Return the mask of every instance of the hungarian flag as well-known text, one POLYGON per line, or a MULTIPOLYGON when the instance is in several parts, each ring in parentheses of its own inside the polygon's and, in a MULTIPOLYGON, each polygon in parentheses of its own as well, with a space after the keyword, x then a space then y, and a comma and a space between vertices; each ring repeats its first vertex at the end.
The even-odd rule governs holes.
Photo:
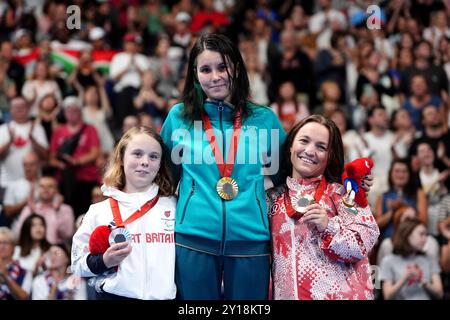
POLYGON ((92 53, 93 62, 94 68, 103 74, 109 74, 109 70, 110 64, 114 56, 117 52, 118 51, 112 50, 94 50, 92 53))
POLYGON ((14 53, 14 60, 15 60, 19 63, 24 66, 30 62, 37 60, 39 56, 39 48, 35 47, 36 48, 30 49, 20 50, 14 53))
MULTIPOLYGON (((64 71, 70 74, 77 66, 81 51, 77 50, 63 49, 57 49, 52 51, 51 56, 52 56, 52 60, 58 63, 63 67, 64 71)), ((109 67, 113 57, 118 51, 112 50, 94 50, 92 53, 93 65, 96 70, 103 74, 109 74, 109 67)))
POLYGON ((62 67, 62 68, 67 74, 71 74, 73 70, 77 67, 81 51, 77 50, 65 49, 54 49, 51 53, 51 57, 53 62, 55 62, 62 67))
MULTIPOLYGON (((52 61, 60 65, 67 74, 70 74, 77 67, 81 51, 79 50, 63 48, 59 49, 52 49, 51 56, 52 61)), ((93 65, 96 70, 103 74, 109 74, 109 67, 113 57, 118 52, 114 50, 96 50, 92 52, 93 65)), ((39 52, 39 48, 36 48, 28 50, 22 50, 14 55, 15 60, 24 66, 29 63, 38 59, 40 55, 39 52)))

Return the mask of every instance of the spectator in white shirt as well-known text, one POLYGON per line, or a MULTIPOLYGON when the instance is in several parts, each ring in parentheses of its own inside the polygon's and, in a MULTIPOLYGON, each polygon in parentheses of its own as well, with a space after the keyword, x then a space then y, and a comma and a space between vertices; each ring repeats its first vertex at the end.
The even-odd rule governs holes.
POLYGON ((48 155, 48 143, 45 132, 42 126, 33 122, 29 118, 29 106, 26 100, 22 97, 17 97, 11 100, 11 111, 12 121, 0 126, 0 185, 4 187, 11 183, 24 177, 24 169, 22 165, 22 159, 27 152, 33 150, 38 154, 41 159, 46 159, 48 155))
POLYGON ((124 51, 115 55, 110 66, 110 78, 115 82, 114 89, 116 96, 115 102, 113 105, 114 117, 117 121, 116 125, 120 126, 126 116, 133 113, 133 99, 137 94, 142 83, 142 73, 150 68, 149 59, 139 52, 139 45, 143 42, 139 35, 132 33, 126 33, 123 39, 124 43, 124 51))

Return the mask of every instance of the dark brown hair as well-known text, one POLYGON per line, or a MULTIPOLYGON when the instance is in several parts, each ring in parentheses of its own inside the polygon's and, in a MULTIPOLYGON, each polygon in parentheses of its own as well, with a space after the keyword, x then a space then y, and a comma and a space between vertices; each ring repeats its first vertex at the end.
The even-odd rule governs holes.
POLYGON ((50 243, 46 240, 46 232, 47 228, 45 219, 41 216, 37 214, 33 213, 25 219, 22 225, 19 235, 18 244, 21 248, 20 255, 23 257, 28 256, 31 252, 33 245, 33 240, 31 236, 31 231, 33 219, 37 219, 41 220, 42 224, 43 224, 45 233, 44 234, 44 238, 39 241, 39 247, 41 248, 42 252, 46 252, 50 247, 50 243))
POLYGON ((414 176, 410 163, 407 159, 403 159, 397 158, 399 159, 394 159, 391 164, 388 174, 388 182, 390 190, 395 190, 394 188, 394 184, 392 178, 392 173, 395 165, 397 164, 401 164, 406 165, 409 176, 408 182, 406 184, 403 188, 403 191, 405 195, 415 200, 417 200, 417 196, 418 186, 417 182, 414 178, 414 176))
POLYGON ((293 168, 290 158, 290 149, 299 130, 308 123, 314 122, 322 125, 327 128, 329 132, 328 155, 327 164, 324 173, 326 180, 330 183, 334 182, 341 183, 341 177, 344 170, 344 151, 342 139, 339 130, 336 125, 332 120, 328 119, 321 115, 311 115, 298 123, 291 129, 286 139, 284 146, 283 163, 284 161, 284 176, 291 176, 293 168))
POLYGON ((393 253, 399 255, 403 257, 407 257, 414 253, 421 254, 425 254, 421 251, 418 251, 410 245, 408 238, 418 225, 424 225, 420 220, 413 218, 415 219, 406 219, 405 221, 401 222, 394 234, 392 238, 393 246, 393 253))
POLYGON ((221 34, 205 34, 198 39, 191 50, 189 57, 186 78, 182 98, 184 105, 184 115, 191 121, 200 120, 200 110, 202 110, 204 102, 207 98, 201 87, 196 74, 197 62, 197 58, 203 51, 208 50, 218 52, 221 56, 228 69, 233 74, 228 74, 230 81, 230 103, 235 106, 234 112, 241 109, 243 118, 246 118, 251 112, 248 103, 250 88, 248 76, 242 56, 237 46, 227 37, 221 34))

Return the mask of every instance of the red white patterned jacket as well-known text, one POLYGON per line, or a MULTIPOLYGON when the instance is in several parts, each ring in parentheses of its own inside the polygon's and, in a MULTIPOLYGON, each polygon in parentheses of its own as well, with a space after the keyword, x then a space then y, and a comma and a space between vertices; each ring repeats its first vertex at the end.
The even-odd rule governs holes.
MULTIPOLYGON (((372 214, 369 205, 365 208, 356 207, 357 213, 352 212, 341 202, 345 191, 342 185, 335 183, 329 183, 319 203, 326 209, 329 219, 328 227, 321 233, 313 226, 303 223, 302 218, 298 220, 291 219, 286 213, 285 201, 287 185, 283 185, 268 191, 267 196, 271 226, 273 261, 272 271, 273 285, 273 298, 279 300, 309 300, 374 299, 373 286, 368 258, 368 254, 376 242, 379 235, 379 229, 372 214)), ((289 193, 291 197, 297 193, 314 195, 316 188, 322 178, 314 178, 295 180, 288 177, 289 193)))

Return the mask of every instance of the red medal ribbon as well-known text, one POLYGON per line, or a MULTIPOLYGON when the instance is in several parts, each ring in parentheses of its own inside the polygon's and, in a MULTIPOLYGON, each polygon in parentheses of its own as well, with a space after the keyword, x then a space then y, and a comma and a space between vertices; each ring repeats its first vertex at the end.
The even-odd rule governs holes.
POLYGON ((123 227, 127 224, 129 224, 134 221, 141 217, 145 214, 152 208, 155 206, 159 198, 159 193, 157 193, 157 195, 153 198, 146 202, 141 208, 136 211, 131 215, 124 221, 122 221, 121 213, 120 212, 119 205, 117 200, 110 197, 109 199, 113 215, 113 217, 117 227, 123 227))
POLYGON ((202 118, 208 140, 216 160, 219 170, 221 177, 231 177, 237 152, 239 138, 242 124, 241 112, 239 109, 236 113, 234 121, 233 128, 232 140, 230 145, 230 149, 228 154, 228 158, 226 163, 224 163, 224 158, 221 150, 218 145, 211 122, 207 114, 203 110, 201 113, 202 118))
MULTIPOLYGON (((314 198, 315 203, 319 203, 319 202, 323 195, 327 187, 327 182, 324 175, 323 175, 321 180, 318 186, 315 191, 314 198)), ((284 200, 286 211, 289 217, 293 217, 294 216, 296 212, 291 203, 290 198, 289 192, 289 188, 286 188, 286 190, 284 200)))

